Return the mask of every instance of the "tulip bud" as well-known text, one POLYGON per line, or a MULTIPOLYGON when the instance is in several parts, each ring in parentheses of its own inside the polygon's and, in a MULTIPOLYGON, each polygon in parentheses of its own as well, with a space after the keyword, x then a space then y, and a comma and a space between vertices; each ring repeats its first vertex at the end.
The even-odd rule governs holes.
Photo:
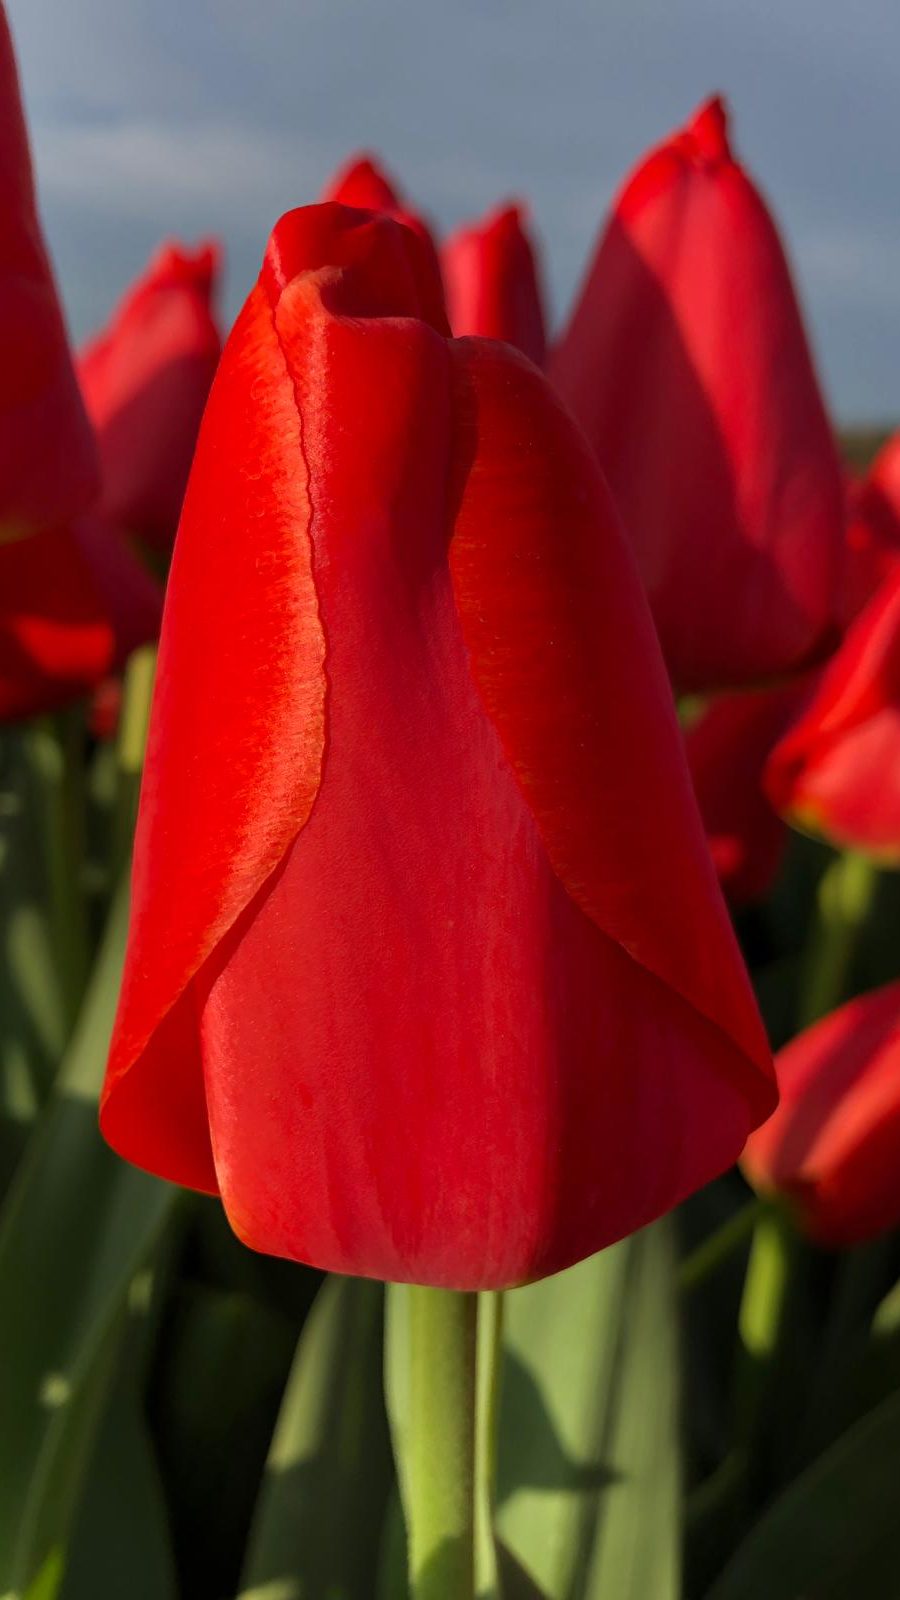
POLYGON ((550 376, 596 450, 636 553, 673 683, 682 694, 761 685, 820 660, 836 642, 841 600, 844 529, 843 481, 782 246, 771 218, 759 194, 731 153, 723 103, 714 99, 642 162, 619 194, 565 334, 550 363, 550 376))
POLYGON ((221 348, 213 304, 220 259, 219 247, 210 241, 192 252, 174 244, 163 245, 117 309, 108 328, 85 347, 79 359, 79 373, 87 406, 98 435, 102 469, 102 511, 109 520, 158 550, 168 551, 174 539, 199 424, 221 348))
POLYGON ((515 346, 541 367, 546 357, 546 336, 542 297, 535 251, 524 226, 519 206, 511 205, 489 214, 482 222, 457 231, 445 243, 441 257, 451 328, 456 336, 473 335, 499 339, 515 346))
POLYGON ((667 682, 636 571, 593 457, 540 373, 507 345, 449 337, 434 262, 418 236, 389 218, 329 204, 288 213, 275 228, 260 275, 227 343, 204 419, 172 563, 136 843, 129 948, 102 1106, 102 1129, 120 1153, 163 1176, 221 1195, 235 1231, 257 1249, 349 1273, 459 1288, 500 1287, 555 1271, 649 1221, 731 1162, 774 1100, 767 1045, 701 833, 667 682))
POLYGON ((775 1113, 750 1139, 741 1162, 745 1175, 759 1191, 779 1196, 790 1205, 799 1227, 815 1241, 835 1247, 860 1243, 900 1223, 900 981, 851 1001, 797 1037, 775 1057, 781 1103, 775 1113))
POLYGON ((157 637, 162 609, 162 590, 118 534, 95 516, 85 516, 61 528, 49 528, 23 539, 0 544, 0 721, 7 722, 55 710, 88 693, 136 647, 157 637))
POLYGON ((841 846, 860 850, 886 866, 900 866, 900 577, 900 572, 889 578, 852 625, 840 649, 829 664, 806 711, 778 743, 767 764, 765 783, 772 804, 796 826, 841 846))

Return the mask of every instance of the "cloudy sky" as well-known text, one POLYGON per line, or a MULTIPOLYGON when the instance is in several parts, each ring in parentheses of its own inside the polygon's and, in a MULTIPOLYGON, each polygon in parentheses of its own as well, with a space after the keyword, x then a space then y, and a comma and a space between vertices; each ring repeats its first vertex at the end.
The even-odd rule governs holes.
POLYGON ((900 11, 897 0, 532 0, 7 0, 20 59, 46 225, 76 336, 94 327, 162 234, 221 233, 229 250, 226 311, 232 315, 255 272, 268 230, 280 211, 314 197, 333 167, 361 145, 378 150, 414 199, 442 226, 464 220, 511 193, 527 198, 542 239, 553 307, 564 308, 609 198, 628 165, 714 89, 730 96, 736 144, 766 191, 786 233, 832 405, 845 422, 900 418, 900 11))

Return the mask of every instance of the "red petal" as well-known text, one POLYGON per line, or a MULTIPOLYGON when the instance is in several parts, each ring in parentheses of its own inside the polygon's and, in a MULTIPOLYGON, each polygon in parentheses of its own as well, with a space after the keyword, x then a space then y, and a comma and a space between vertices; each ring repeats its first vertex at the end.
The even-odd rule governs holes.
POLYGON ((4 377, 0 397, 0 538, 62 521, 88 504, 97 489, 97 467, 94 443, 78 391, 63 320, 37 214, 29 152, 12 43, 5 11, 0 5, 0 206, 4 223, 0 235, 0 365, 4 377))
POLYGON ((509 342, 541 367, 546 357, 546 334, 541 291, 534 248, 523 225, 520 209, 513 204, 491 213, 482 222, 455 232, 444 245, 441 258, 451 328, 457 336, 477 335, 509 342))
POLYGON ((100 590, 78 543, 69 529, 54 528, 14 541, 0 542, 0 721, 26 717, 57 708, 84 694, 109 670, 114 654, 113 631, 100 590))
POLYGON ((766 769, 766 787, 774 805, 798 826, 823 835, 841 845, 862 849, 893 865, 900 862, 900 578, 900 573, 889 579, 853 624, 843 645, 822 676, 820 687, 805 713, 774 750, 766 769))
POLYGON ((896 1180, 900 1161, 900 983, 895 982, 851 1002, 800 1035, 776 1057, 781 1102, 773 1117, 751 1137, 742 1163, 752 1183, 762 1190, 780 1193, 794 1204, 801 1227, 821 1243, 843 1246, 861 1242, 900 1223, 900 1186, 896 1180))
POLYGON ((80 356, 79 370, 83 391, 100 442, 103 482, 102 508, 106 516, 126 531, 165 551, 170 548, 176 529, 202 412, 219 357, 220 337, 211 302, 219 270, 219 246, 207 242, 192 253, 172 244, 162 247, 113 317, 109 328, 90 342, 80 356))

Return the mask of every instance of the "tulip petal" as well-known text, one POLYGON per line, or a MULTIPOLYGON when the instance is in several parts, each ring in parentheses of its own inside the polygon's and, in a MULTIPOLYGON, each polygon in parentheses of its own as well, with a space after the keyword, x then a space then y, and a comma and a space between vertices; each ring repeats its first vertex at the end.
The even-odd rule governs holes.
POLYGON ((896 1181, 900 1158, 900 983, 894 982, 846 1004, 800 1035, 779 1053, 776 1062, 781 1102, 775 1114, 750 1138, 742 1163, 750 1180, 761 1190, 781 1194, 795 1207, 799 1223, 809 1235, 826 1244, 845 1246, 869 1239, 900 1221, 900 1187, 896 1181))
POLYGON ((0 415, 0 539, 22 536, 36 528, 58 523, 87 506, 98 486, 95 445, 78 390, 65 327, 37 213, 26 129, 22 110, 15 59, 5 9, 0 5, 0 204, 4 223, 0 237, 0 364, 3 374, 0 415))
POLYGON ((153 954, 152 969, 127 968, 101 1118, 109 1140, 166 1176, 211 1191, 218 1187, 210 1152, 191 980, 221 936, 275 867, 312 808, 320 778, 325 736, 324 645, 311 566, 308 487, 295 393, 265 293, 255 289, 230 339, 232 354, 214 390, 200 439, 184 515, 187 532, 175 545, 136 842, 131 940, 153 954), (170 897, 177 885, 190 886, 174 913, 170 897))

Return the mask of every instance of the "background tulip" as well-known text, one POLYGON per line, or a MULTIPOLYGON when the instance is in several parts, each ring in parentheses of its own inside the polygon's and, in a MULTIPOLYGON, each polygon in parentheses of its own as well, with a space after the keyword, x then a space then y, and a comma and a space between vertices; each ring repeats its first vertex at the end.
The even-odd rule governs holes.
POLYGON ((782 861, 786 839, 786 826, 764 791, 763 776, 766 762, 777 740, 795 716, 809 693, 808 685, 792 685, 778 689, 726 695, 713 702, 688 728, 685 738, 690 773, 718 877, 730 902, 736 907, 766 898, 782 861))
POLYGON ((672 680, 680 692, 756 685, 801 669, 827 652, 837 638, 844 530, 841 474, 780 240, 764 203, 730 150, 723 102, 712 99, 689 124, 646 157, 620 192, 564 335, 551 360, 550 375, 597 451, 637 555, 672 680))
POLYGON ((88 343, 79 357, 79 374, 87 406, 98 435, 102 469, 102 512, 108 520, 158 550, 168 551, 174 538, 199 424, 221 348, 214 304, 220 261, 219 247, 210 241, 192 252, 172 243, 162 246, 116 312, 108 328, 88 343))
POLYGON ((162 609, 162 590, 117 533, 95 516, 86 516, 63 528, 49 528, 24 539, 0 544, 0 722, 18 719, 59 708, 90 691, 136 647, 157 637, 162 609))
POLYGON ((489 213, 483 221, 456 231, 444 244, 441 255, 450 324, 455 336, 474 335, 500 339, 513 345, 541 367, 546 356, 546 335, 543 302, 535 249, 524 226, 520 207, 509 205, 489 213))
POLYGON ((839 845, 859 848, 885 864, 900 865, 900 572, 888 580, 851 627, 842 646, 825 671, 818 689, 804 714, 776 746, 768 762, 765 781, 772 803, 798 827, 824 836, 839 845))
POLYGON ((106 1136, 123 1155, 170 1178, 221 1194, 234 1229, 257 1248, 358 1274, 457 1287, 511 1284, 552 1272, 648 1221, 732 1160, 773 1099, 767 1048, 703 841, 664 672, 633 563, 590 453, 537 370, 505 346, 448 338, 439 285, 420 239, 393 221, 326 204, 287 214, 274 230, 259 279, 231 334, 206 412, 172 566, 136 851, 130 945, 101 1118, 106 1136))
POLYGON ((775 1113, 749 1140, 741 1165, 757 1189, 780 1196, 788 1203, 800 1227, 817 1242, 842 1247, 868 1239, 900 1222, 900 982, 894 982, 850 1002, 799 1036, 775 1057, 781 1103, 775 1113))
POLYGON ((0 539, 17 537, 83 510, 97 491, 97 468, 94 444, 77 386, 60 305, 40 227, 14 54, 5 10, 0 3, 0 203, 4 223, 0 235, 0 360, 3 376, 0 394, 0 539))

